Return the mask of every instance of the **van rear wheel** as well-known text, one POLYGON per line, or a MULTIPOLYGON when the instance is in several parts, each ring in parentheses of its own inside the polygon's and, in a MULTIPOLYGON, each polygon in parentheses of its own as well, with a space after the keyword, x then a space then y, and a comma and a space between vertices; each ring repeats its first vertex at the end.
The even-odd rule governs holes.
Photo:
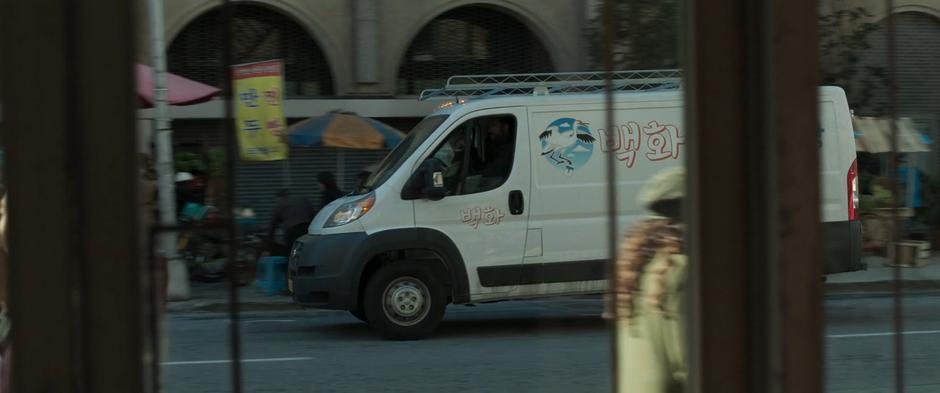
POLYGON ((378 333, 386 338, 400 340, 412 340, 427 337, 436 329, 443 317, 445 306, 445 298, 441 284, 431 268, 425 264, 409 261, 403 261, 390 264, 378 270, 369 281, 363 294, 363 309, 369 325, 378 333))

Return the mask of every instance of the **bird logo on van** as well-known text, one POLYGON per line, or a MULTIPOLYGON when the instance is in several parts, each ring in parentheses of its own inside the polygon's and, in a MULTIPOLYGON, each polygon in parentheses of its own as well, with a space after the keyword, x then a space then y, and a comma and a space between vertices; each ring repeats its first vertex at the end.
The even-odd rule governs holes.
POLYGON ((544 131, 539 134, 542 149, 541 155, 546 157, 549 163, 569 176, 573 175, 574 171, 586 164, 591 157, 596 139, 592 134, 589 127, 589 123, 571 118, 560 118, 549 124, 544 131))

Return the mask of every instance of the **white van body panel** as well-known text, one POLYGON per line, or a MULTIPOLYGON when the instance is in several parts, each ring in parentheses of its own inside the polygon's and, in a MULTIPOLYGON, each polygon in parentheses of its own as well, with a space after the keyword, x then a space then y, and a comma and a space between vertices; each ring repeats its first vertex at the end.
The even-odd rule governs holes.
MULTIPOLYGON (((543 157, 535 157, 533 164, 533 187, 529 229, 541 231, 543 254, 538 256, 528 256, 524 264, 541 264, 574 261, 594 261, 596 268, 601 267, 608 256, 607 176, 606 169, 608 155, 613 154, 616 161, 619 238, 632 223, 649 215, 636 202, 638 191, 651 176, 666 168, 681 165, 684 154, 684 132, 681 103, 677 95, 669 99, 647 100, 620 100, 615 107, 615 128, 610 131, 606 130, 605 111, 595 104, 530 106, 530 142, 536 151, 541 145, 538 134, 558 118, 572 118, 582 122, 597 139, 587 160, 571 174, 566 174, 543 157)), ((584 291, 600 291, 606 288, 606 280, 594 280, 587 282, 556 282, 520 286, 518 295, 529 296, 545 293, 576 293, 584 291)))
MULTIPOLYGON (((523 191, 524 195, 529 195, 530 184, 530 157, 529 144, 521 142, 526 140, 527 121, 525 108, 519 106, 477 110, 455 118, 443 133, 436 135, 434 147, 438 146, 456 128, 468 121, 485 116, 498 115, 511 115, 515 118, 517 126, 516 143, 512 169, 506 182, 492 190, 474 194, 450 196, 438 201, 414 200, 415 226, 437 230, 453 240, 463 258, 468 273, 479 268, 521 264, 523 260, 529 208, 520 215, 510 214, 508 206, 508 196, 511 190, 523 191)), ((476 274, 468 274, 472 296, 481 299, 494 295, 503 296, 514 289, 515 285, 482 286, 476 274)), ((421 153, 421 163, 436 150, 432 148, 421 153)))
POLYGON ((820 91, 820 100, 819 113, 822 150, 820 155, 821 175, 821 190, 822 216, 823 222, 848 221, 848 172, 856 156, 856 148, 854 140, 854 132, 851 121, 851 114, 844 109, 848 108, 846 96, 842 89, 831 87, 822 87, 820 91))
MULTIPOLYGON (((585 102, 586 97, 565 96, 523 98, 527 102, 531 158, 532 190, 526 201, 529 216, 523 265, 549 264, 576 261, 602 261, 608 258, 606 199, 606 154, 614 154, 617 161, 618 228, 622 228, 617 238, 635 221, 648 215, 636 202, 637 192, 652 175, 668 167, 682 164, 685 154, 685 140, 684 115, 681 92, 677 92, 625 94, 617 95, 615 114, 616 129, 612 134, 605 129, 605 114, 602 96, 597 95, 585 102), (597 139, 589 159, 569 176, 554 166, 541 155, 542 144, 538 137, 552 122, 564 117, 582 121, 597 139)), ((821 164, 821 211, 824 222, 848 220, 847 172, 856 157, 850 117, 844 92, 840 88, 824 87, 820 90, 821 164)), ((606 290, 606 280, 599 280, 521 284, 508 293, 501 291, 495 292, 510 297, 530 297, 599 292, 606 290)), ((492 300, 493 290, 480 285, 477 268, 489 264, 467 262, 472 301, 492 300)), ((494 98, 473 103, 499 106, 514 103, 520 98, 494 98)), ((500 252, 493 247, 490 252, 500 252)))

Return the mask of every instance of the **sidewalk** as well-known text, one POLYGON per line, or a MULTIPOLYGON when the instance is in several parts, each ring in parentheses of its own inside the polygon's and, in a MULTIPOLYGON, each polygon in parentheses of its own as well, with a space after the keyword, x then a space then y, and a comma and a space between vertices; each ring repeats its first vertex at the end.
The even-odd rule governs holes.
MULTIPOLYGON (((886 259, 882 257, 865 257, 864 261, 868 266, 867 270, 829 275, 826 280, 825 287, 827 295, 874 293, 890 293, 893 289, 894 281, 894 268, 884 265, 886 259)), ((172 313, 180 313, 200 311, 205 312, 223 312, 228 310, 229 295, 227 283, 207 283, 193 282, 191 288, 191 300, 170 302, 167 310, 172 313)), ((284 295, 266 295, 253 284, 239 288, 239 308, 244 311, 285 310, 296 310, 300 307, 293 303, 291 297, 284 295)), ((905 268, 901 268, 902 278, 905 290, 928 291, 940 291, 940 255, 932 255, 925 266, 905 268)))
MULTIPOLYGON (((885 266, 886 258, 871 256, 862 258, 868 266, 867 270, 845 273, 833 274, 826 277, 826 293, 867 292, 891 292, 894 287, 894 281, 895 267, 885 266)), ((901 267, 900 271, 904 289, 908 290, 929 291, 940 291, 940 254, 933 254, 927 261, 926 265, 917 267, 901 267)))
MULTIPOLYGON (((213 283, 191 282, 191 296, 189 300, 169 302, 166 309, 171 313, 179 313, 199 311, 204 312, 223 312, 228 311, 229 297, 229 290, 227 282, 213 283)), ((238 301, 241 311, 279 310, 296 310, 301 308, 294 304, 291 297, 286 295, 266 295, 253 284, 238 288, 238 301)))

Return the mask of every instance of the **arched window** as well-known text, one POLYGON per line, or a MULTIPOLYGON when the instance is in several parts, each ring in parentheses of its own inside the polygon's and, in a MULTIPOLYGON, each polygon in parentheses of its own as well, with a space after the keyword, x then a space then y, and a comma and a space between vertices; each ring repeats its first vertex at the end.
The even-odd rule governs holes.
POLYGON ((495 8, 483 6, 466 6, 451 10, 437 17, 422 29, 409 46, 399 67, 397 94, 414 95, 424 89, 440 87, 449 76, 462 74, 494 74, 552 72, 554 68, 547 52, 536 36, 521 22, 514 17, 495 8))
MULTIPOLYGON (((332 77, 325 57, 318 46, 302 27, 289 17, 263 6, 239 4, 234 6, 233 25, 233 56, 236 64, 275 59, 282 59, 285 64, 285 95, 290 96, 325 96, 334 94, 332 77)), ((222 54, 221 41, 221 11, 217 8, 202 15, 187 25, 173 41, 168 50, 168 71, 214 86, 221 86, 223 79, 220 68, 222 54)))

